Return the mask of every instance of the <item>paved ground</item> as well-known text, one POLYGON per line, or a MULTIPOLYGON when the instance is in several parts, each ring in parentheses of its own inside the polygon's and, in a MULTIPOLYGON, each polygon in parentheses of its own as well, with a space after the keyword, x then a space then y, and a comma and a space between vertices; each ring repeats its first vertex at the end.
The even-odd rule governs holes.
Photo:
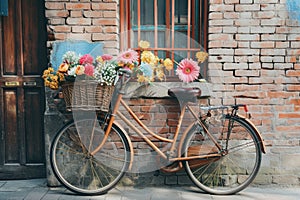
POLYGON ((86 199, 97 200, 95 199, 104 200, 228 200, 296 200, 300 199, 300 187, 296 188, 262 187, 263 188, 251 187, 246 189, 238 194, 229 196, 215 196, 202 193, 197 188, 191 187, 150 187, 142 188, 122 187, 118 187, 110 191, 108 194, 100 196, 82 196, 74 194, 61 187, 53 188, 46 187, 46 179, 34 179, 32 180, 6 181, 0 181, 0 200, 6 200, 11 199, 18 200, 22 199, 31 200, 67 200, 86 199))

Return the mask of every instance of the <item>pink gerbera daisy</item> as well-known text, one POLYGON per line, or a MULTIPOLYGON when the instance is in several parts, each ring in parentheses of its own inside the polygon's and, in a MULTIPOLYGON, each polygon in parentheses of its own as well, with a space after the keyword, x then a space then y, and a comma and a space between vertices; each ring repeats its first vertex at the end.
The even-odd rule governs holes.
POLYGON ((90 54, 87 54, 83 55, 81 58, 80 56, 79 63, 80 64, 82 65, 87 64, 92 64, 93 62, 93 58, 90 54))
POLYGON ((186 59, 188 58, 184 59, 179 63, 177 68, 176 73, 179 77, 179 79, 186 83, 191 82, 198 78, 200 69, 197 62, 191 59, 186 59))
POLYGON ((139 57, 137 52, 133 50, 129 49, 129 50, 123 52, 118 56, 117 60, 123 63, 128 63, 132 64, 134 62, 138 61, 138 57, 139 57))
POLYGON ((103 61, 108 61, 112 59, 114 57, 108 54, 103 54, 101 57, 103 61))
POLYGON ((84 73, 89 76, 93 76, 94 72, 94 66, 90 64, 88 64, 84 66, 85 68, 84 73))

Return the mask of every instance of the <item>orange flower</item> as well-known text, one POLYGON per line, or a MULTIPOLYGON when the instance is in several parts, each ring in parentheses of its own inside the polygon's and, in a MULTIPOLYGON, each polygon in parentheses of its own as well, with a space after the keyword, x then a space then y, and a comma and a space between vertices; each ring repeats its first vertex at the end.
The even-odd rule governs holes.
POLYGON ((58 71, 62 73, 66 73, 68 71, 69 67, 70 66, 66 63, 63 63, 59 66, 58 71))
POLYGON ((78 75, 83 75, 85 70, 85 67, 83 65, 79 65, 76 67, 75 74, 78 75))

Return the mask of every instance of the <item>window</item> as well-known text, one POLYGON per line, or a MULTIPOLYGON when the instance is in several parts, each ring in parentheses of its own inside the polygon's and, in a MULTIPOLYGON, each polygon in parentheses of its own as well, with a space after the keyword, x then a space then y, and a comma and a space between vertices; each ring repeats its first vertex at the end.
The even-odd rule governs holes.
MULTIPOLYGON (((138 41, 143 40, 149 41, 151 45, 150 50, 160 57, 168 57, 177 61, 187 57, 193 57, 198 50, 207 50, 207 37, 208 15, 208 0, 120 0, 121 32, 121 50, 132 48, 134 49, 138 47, 138 41)), ((203 63, 201 74, 204 78, 206 75, 206 70, 205 63, 203 63)), ((168 74, 168 80, 175 80, 174 71, 168 74)))

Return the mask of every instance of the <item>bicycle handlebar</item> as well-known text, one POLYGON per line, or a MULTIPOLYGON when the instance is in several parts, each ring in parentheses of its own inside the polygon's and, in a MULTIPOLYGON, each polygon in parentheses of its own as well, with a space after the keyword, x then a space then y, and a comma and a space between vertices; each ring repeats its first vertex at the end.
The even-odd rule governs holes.
MULTIPOLYGON (((118 74, 120 78, 121 87, 120 88, 120 92, 123 93, 124 93, 124 89, 126 84, 131 78, 132 72, 131 70, 127 68, 127 69, 121 67, 117 67, 116 69, 118 74)), ((120 79, 118 78, 117 78, 115 83, 120 79)))
POLYGON ((122 76, 122 74, 126 74, 131 77, 132 73, 132 71, 130 69, 120 68, 119 71, 121 74, 122 76))

